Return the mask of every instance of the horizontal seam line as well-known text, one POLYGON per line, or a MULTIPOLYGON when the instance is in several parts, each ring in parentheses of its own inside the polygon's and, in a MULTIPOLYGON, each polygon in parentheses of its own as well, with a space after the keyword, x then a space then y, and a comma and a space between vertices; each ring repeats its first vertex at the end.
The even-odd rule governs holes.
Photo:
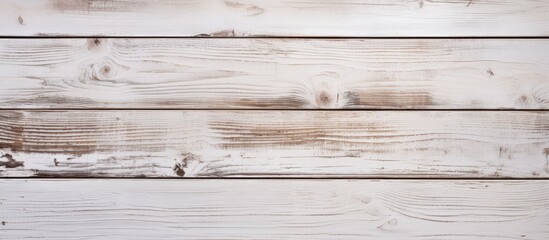
POLYGON ((420 111, 427 112, 431 111, 436 112, 444 111, 467 112, 483 112, 481 111, 490 112, 549 112, 549 109, 469 109, 465 108, 459 109, 391 109, 383 108, 379 109, 373 108, 327 109, 311 109, 273 108, 255 108, 251 109, 245 108, 0 108, 0 111, 117 111, 121 110, 128 111, 197 111, 420 111))
POLYGON ((225 180, 225 179, 230 180, 427 180, 448 181, 463 180, 486 181, 510 181, 517 180, 540 181, 545 181, 549 180, 547 177, 539 178, 473 178, 475 177, 468 178, 458 177, 454 178, 450 177, 445 178, 437 177, 433 178, 419 177, 389 177, 385 178, 381 177, 69 177, 64 177, 0 177, 0 180, 19 179, 28 179, 32 180, 47 179, 121 179, 119 180, 128 179, 136 179, 161 180, 165 179, 170 180, 225 180))
POLYGON ((397 37, 383 36, 378 37, 358 36, 255 36, 233 37, 222 37, 192 36, 119 36, 105 36, 97 35, 75 36, 66 35, 52 36, 24 36, 0 35, 0 39, 59 39, 63 38, 68 39, 97 38, 133 38, 137 39, 142 38, 144 39, 149 38, 183 39, 549 39, 549 36, 407 36, 403 37, 401 36, 397 37))

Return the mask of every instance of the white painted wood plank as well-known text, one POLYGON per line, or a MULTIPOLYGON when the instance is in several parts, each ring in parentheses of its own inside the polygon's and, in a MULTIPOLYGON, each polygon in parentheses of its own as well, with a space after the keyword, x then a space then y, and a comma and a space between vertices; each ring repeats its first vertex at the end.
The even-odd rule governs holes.
POLYGON ((346 239, 498 240, 511 239, 545 240, 549 235, 549 181, 454 181, 394 180, 382 181, 366 180, 133 180, 0 180, 1 197, 0 228, 0 239, 116 239, 346 239))
POLYGON ((545 39, 281 39, 93 39, 0 39, 0 107, 5 108, 251 108, 271 109, 348 108, 373 109, 389 108, 408 109, 549 109, 549 40, 545 39))
POLYGON ((0 160, 0 176, 73 177, 285 177, 293 176, 314 177, 474 177, 490 178, 513 177, 536 178, 549 177, 549 112, 504 111, 317 111, 160 111, 82 111, 0 111, 0 153, 5 157, 0 160))
POLYGON ((26 1, 2 0, 0 4, 0 35, 7 36, 198 36, 230 37, 235 36, 351 36, 356 37, 377 36, 549 36, 549 2, 545 0, 464 0, 442 1, 417 0, 405 1, 379 0, 341 0, 337 1, 321 0, 268 0, 203 0, 199 1, 185 0, 162 0, 158 1, 142 0, 127 1, 123 0, 106 1, 86 0, 30 0, 26 1))

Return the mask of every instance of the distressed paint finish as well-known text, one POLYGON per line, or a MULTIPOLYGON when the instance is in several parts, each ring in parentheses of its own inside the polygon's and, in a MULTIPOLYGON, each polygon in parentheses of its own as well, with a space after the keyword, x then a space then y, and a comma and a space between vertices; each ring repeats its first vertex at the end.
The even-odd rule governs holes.
POLYGON ((549 239, 549 38, 549 0, 413 0, 407 1, 365 0, 0 0, 0 240, 25 239, 282 239, 388 239, 454 240, 549 239))
POLYGON ((474 239, 490 240, 513 239, 546 240, 549 235, 549 181, 476 181, 460 180, 438 181, 414 180, 188 180, 97 180, 13 180, 0 180, 1 198, 0 239, 53 239, 57 240, 90 239, 268 239, 411 239, 467 240, 474 239))
POLYGON ((262 109, 309 109, 314 108, 349 109, 549 109, 549 40, 545 39, 168 39, 113 39, 91 38, 87 39, 0 39, 0 108, 123 108, 262 109))
POLYGON ((406 36, 410 37, 419 36, 549 36, 549 4, 543 0, 463 0, 441 1, 419 0, 403 1, 381 0, 340 0, 336 1, 322 0, 204 0, 200 1, 184 0, 161 0, 157 1, 143 0, 115 0, 111 1, 99 0, 34 0, 30 1, 2 0, 0 4, 0 35, 5 36, 165 36, 231 37, 252 36, 350 36, 355 37, 406 36))
MULTIPOLYGON (((480 177, 484 178, 521 177, 541 178, 549 176, 549 112, 447 111, 205 111, 197 110, 113 111, 0 111, 0 154, 9 154, 11 159, 22 162, 23 166, 10 168, 0 167, 0 176, 71 177, 184 177, 287 177, 291 176, 322 177, 480 177)), ((10 163, 9 159, 3 158, 1 162, 10 163)))

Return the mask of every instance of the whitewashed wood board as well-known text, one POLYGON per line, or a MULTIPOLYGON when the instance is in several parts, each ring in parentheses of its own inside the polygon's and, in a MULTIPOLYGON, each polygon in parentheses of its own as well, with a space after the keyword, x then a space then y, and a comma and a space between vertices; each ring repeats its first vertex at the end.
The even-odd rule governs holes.
POLYGON ((549 177, 549 112, 501 111, 310 111, 208 110, 158 110, 106 111, 96 110, 48 111, 14 111, 0 111, 0 153, 5 156, 0 161, 6 166, 0 167, 0 176, 71 177, 281 177, 299 176, 334 177, 473 177, 499 178, 504 177, 537 178, 549 177))
POLYGON ((2 0, 0 4, 0 36, 196 36, 230 37, 251 36, 348 36, 353 37, 408 36, 549 36, 549 2, 545 0, 463 0, 441 1, 419 0, 402 1, 386 0, 249 0, 161 0, 157 1, 143 0, 115 0, 111 1, 81 0, 30 0, 26 1, 2 0))
POLYGON ((87 39, 0 39, 0 108, 202 108, 309 109, 314 108, 397 109, 549 109, 549 40, 545 39, 175 39, 169 38, 133 39, 91 38, 87 39))
POLYGON ((32 180, 13 179, 0 181, 2 192, 0 199, 0 239, 131 239, 375 239, 499 240, 504 239, 546 240, 549 235, 549 180, 530 181, 404 180, 156 180, 102 180, 98 179, 32 180))

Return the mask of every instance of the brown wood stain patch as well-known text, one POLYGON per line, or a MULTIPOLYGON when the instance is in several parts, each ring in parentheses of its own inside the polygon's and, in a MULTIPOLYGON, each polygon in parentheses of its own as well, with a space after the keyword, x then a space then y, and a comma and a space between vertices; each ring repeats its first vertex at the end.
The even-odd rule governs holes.
POLYGON ((111 13, 121 12, 125 12, 140 11, 146 9, 149 1, 137 0, 68 0, 50 0, 51 8, 58 11, 63 12, 75 12, 83 14, 97 12, 95 13, 113 12, 111 13))

